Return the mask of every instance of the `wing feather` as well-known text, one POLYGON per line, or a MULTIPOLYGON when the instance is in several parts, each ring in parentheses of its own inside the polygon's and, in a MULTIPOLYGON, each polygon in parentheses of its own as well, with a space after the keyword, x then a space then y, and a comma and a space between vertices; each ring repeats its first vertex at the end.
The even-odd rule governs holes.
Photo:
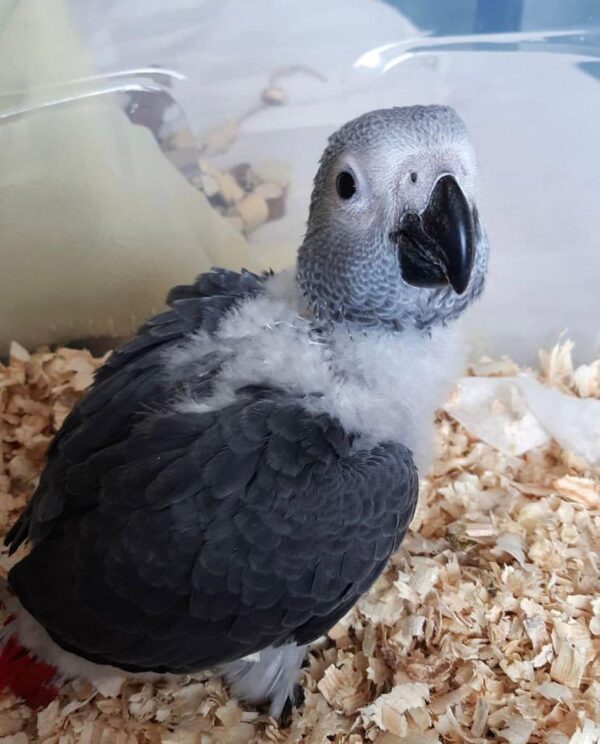
POLYGON ((60 529, 45 538, 11 571, 10 582, 23 603, 48 629, 58 643, 92 660, 136 671, 189 672, 244 656, 267 646, 295 640, 304 643, 324 633, 376 579, 407 527, 416 504, 417 478, 409 451, 397 444, 383 444, 369 450, 353 449, 352 439, 334 419, 305 410, 301 402, 273 390, 272 398, 246 396, 218 411, 190 414, 175 412, 150 415, 144 426, 133 429, 127 439, 66 470, 66 489, 75 492, 97 481, 96 506, 83 515, 62 516, 60 529), (248 437, 238 425, 234 449, 228 443, 236 421, 253 421, 248 437), (298 474, 297 461, 306 462, 298 474), (61 597, 54 590, 60 580, 61 597))
MULTIPOLYGON (((204 330, 212 333, 222 316, 243 299, 261 293, 264 289, 264 278, 246 271, 239 273, 215 268, 212 272, 200 275, 192 285, 175 287, 168 295, 167 302, 171 309, 152 318, 142 326, 135 337, 112 355, 98 371, 94 385, 69 415, 49 448, 47 466, 27 509, 6 536, 5 542, 12 554, 26 538, 37 542, 51 533, 65 509, 80 512, 90 508, 90 487, 76 489, 76 498, 71 498, 62 484, 68 470, 95 454, 102 458, 106 449, 128 437, 132 429, 152 410, 168 403, 175 391, 168 387, 162 371, 166 349, 181 343, 190 333, 204 330)), ((200 362, 204 369, 204 377, 195 370, 193 394, 197 397, 211 393, 210 380, 223 361, 213 353, 208 352, 200 362)), ((188 431, 178 421, 178 435, 188 431)), ((96 479, 98 474, 88 469, 89 478, 96 479)))

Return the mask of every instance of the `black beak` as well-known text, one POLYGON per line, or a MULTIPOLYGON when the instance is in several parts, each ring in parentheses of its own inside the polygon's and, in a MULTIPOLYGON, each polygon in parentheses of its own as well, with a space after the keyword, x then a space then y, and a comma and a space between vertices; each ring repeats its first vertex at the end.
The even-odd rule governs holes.
POLYGON ((402 276, 407 283, 420 287, 440 287, 450 284, 457 294, 462 294, 468 286, 473 266, 475 231, 473 214, 464 194, 453 176, 445 174, 435 185, 428 205, 421 215, 411 211, 404 215, 397 230, 391 236, 398 245, 402 276))

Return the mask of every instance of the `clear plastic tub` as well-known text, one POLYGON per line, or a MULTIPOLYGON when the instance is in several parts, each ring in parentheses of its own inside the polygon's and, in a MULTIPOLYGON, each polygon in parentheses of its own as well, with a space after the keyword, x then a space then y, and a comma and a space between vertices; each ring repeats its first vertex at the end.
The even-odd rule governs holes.
POLYGON ((313 174, 327 135, 341 123, 366 110, 386 106, 436 102, 453 104, 468 124, 480 158, 480 210, 491 237, 493 255, 487 292, 470 319, 476 349, 532 361, 538 347, 552 344, 564 329, 577 343, 578 356, 588 358, 600 352, 598 281, 600 277, 600 139, 597 133, 600 110, 600 8, 595 0, 476 2, 304 0, 300 3, 184 0, 98 0, 83 2, 12 0, 0 9, 0 219, 3 226, 3 265, 0 278, 0 346, 15 338, 26 344, 128 334, 143 316, 160 306, 168 287, 216 264, 256 269, 291 264, 302 237, 313 174), (259 187, 260 201, 238 204, 259 187))

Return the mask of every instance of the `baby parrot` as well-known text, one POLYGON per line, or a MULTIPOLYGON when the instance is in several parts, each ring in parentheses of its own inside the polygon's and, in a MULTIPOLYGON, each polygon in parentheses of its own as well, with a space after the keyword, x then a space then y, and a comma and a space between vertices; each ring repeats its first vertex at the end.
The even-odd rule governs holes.
POLYGON ((462 348, 453 322, 483 290, 489 248, 475 205, 476 160, 464 124, 450 107, 418 106, 373 111, 349 122, 330 137, 315 178, 306 233, 294 270, 260 275, 216 269, 170 291, 166 311, 152 318, 99 369, 92 387, 72 411, 50 447, 47 464, 30 505, 6 538, 12 553, 27 539, 31 550, 8 574, 15 605, 0 657, 0 683, 36 705, 47 703, 62 680, 79 675, 94 681, 119 669, 126 673, 192 673, 211 667, 222 673, 236 695, 253 704, 267 702, 276 717, 293 694, 307 645, 328 631, 374 583, 407 530, 417 504, 417 469, 427 465, 433 416, 462 365, 462 348))

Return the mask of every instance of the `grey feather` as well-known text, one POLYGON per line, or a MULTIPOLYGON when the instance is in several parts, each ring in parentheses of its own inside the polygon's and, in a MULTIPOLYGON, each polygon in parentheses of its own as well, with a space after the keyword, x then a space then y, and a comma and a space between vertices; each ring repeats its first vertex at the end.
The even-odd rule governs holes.
POLYGON ((219 670, 230 686, 233 694, 239 698, 255 704, 270 700, 269 714, 277 719, 281 714, 287 699, 293 699, 294 690, 299 683, 300 671, 307 647, 292 643, 277 648, 269 647, 259 652, 253 660, 242 659, 226 664, 219 670))

